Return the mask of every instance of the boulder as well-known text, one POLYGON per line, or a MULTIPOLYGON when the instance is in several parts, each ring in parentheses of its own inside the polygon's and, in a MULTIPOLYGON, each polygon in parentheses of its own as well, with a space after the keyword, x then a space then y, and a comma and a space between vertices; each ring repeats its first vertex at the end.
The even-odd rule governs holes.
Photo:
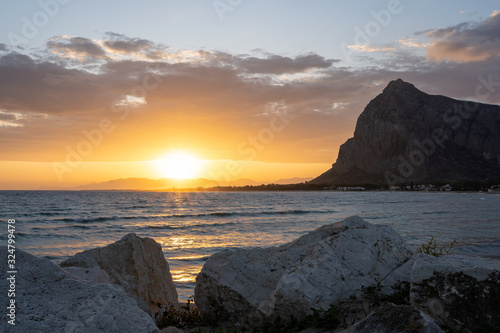
POLYGON ((165 327, 167 328, 162 329, 160 333, 183 333, 183 330, 181 330, 173 326, 168 326, 170 327, 165 327))
MULTIPOLYGON (((4 317, 0 322, 0 332, 65 332, 69 333, 84 332, 159 332, 151 317, 137 306, 136 301, 128 296, 122 289, 117 286, 105 284, 96 284, 71 278, 57 265, 46 259, 38 258, 20 250, 16 250, 15 283, 15 298, 2 297, 1 308, 6 309, 11 298, 15 300, 15 326, 11 326, 4 317)), ((10 287, 10 283, 7 279, 13 274, 8 273, 6 260, 1 260, 0 265, 0 290, 7 292, 10 287)), ((0 247, 1 258, 7 258, 7 247, 0 247)))
POLYGON ((342 333, 398 333, 402 332, 413 333, 445 333, 430 317, 413 307, 408 305, 401 305, 397 306, 393 304, 386 304, 375 311, 361 321, 341 332, 342 333))
POLYGON ((219 252, 210 257, 203 267, 196 280, 195 301, 201 315, 211 322, 228 321, 236 321, 245 326, 258 327, 279 317, 285 320, 293 316, 297 319, 302 319, 311 312, 311 308, 326 310, 333 304, 362 294, 361 287, 375 285, 411 258, 412 253, 403 240, 391 227, 367 223, 359 217, 354 216, 340 222, 324 226, 282 246, 262 249, 251 249, 219 252))
POLYGON ((110 283, 117 284, 127 292, 137 297, 146 303, 151 313, 155 313, 157 309, 157 300, 166 303, 171 302, 176 303, 178 297, 167 262, 164 257, 160 244, 150 238, 142 238, 132 233, 125 236, 120 240, 104 247, 83 251, 59 264, 70 273, 83 279, 96 283, 110 283))
POLYGON ((429 315, 442 327, 447 327, 454 331, 465 332, 487 331, 500 328, 500 261, 495 259, 449 255, 437 257, 420 254, 415 262, 412 272, 412 284, 410 294, 410 300, 413 305, 429 315))

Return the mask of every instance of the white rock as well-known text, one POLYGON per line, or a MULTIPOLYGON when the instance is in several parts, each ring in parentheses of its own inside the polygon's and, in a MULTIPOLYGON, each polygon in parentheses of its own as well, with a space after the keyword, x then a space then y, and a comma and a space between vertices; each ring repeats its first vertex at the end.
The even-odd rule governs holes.
POLYGON ((424 280, 431 279, 437 272, 448 275, 458 273, 462 273, 473 278, 478 281, 482 281, 488 279, 492 271, 500 271, 500 260, 488 258, 456 255, 445 255, 437 257, 431 256, 431 255, 419 254, 417 259, 413 267, 411 275, 412 282, 419 283, 424 280))
POLYGON ((386 304, 372 313, 366 318, 345 330, 340 333, 397 333, 401 332, 424 333, 445 333, 430 317, 413 307, 412 306, 404 305, 397 306, 393 304, 386 304))
MULTIPOLYGON (((45 259, 35 257, 18 249, 16 253, 15 295, 16 315, 16 325, 12 326, 7 322, 5 314, 0 322, 0 332, 65 332, 69 333, 84 332, 115 332, 119 333, 154 332, 159 331, 151 317, 137 306, 136 301, 128 296, 122 289, 117 286, 106 284, 96 284, 75 279, 66 275, 64 271, 57 265, 45 259)), ((0 289, 6 293, 9 288, 7 263, 4 259, 0 264, 0 289)), ((7 247, 0 247, 0 253, 3 258, 7 258, 7 247)), ((2 306, 5 312, 6 302, 6 297, 2 296, 3 301, 2 306)))
POLYGON ((161 333, 183 333, 183 331, 175 327, 171 326, 167 327, 161 330, 161 333))
POLYGON ((110 245, 81 252, 61 263, 61 267, 70 273, 83 279, 96 283, 111 283, 119 285, 127 292, 145 301, 151 313, 155 313, 157 309, 156 300, 164 303, 171 302, 176 303, 178 296, 169 269, 168 263, 165 259, 160 245, 151 238, 141 238, 132 233, 125 236, 120 240, 110 245))
POLYGON ((63 270, 71 276, 75 278, 93 282, 96 283, 105 283, 110 284, 111 280, 106 272, 98 266, 97 266, 87 268, 83 267, 63 267, 63 270))
POLYGON ((213 322, 231 320, 257 327, 267 321, 272 321, 277 315, 287 319, 292 315, 299 319, 303 318, 312 308, 321 309, 328 309, 330 305, 354 295, 361 295, 361 286, 369 286, 383 280, 394 270, 410 259, 412 254, 400 236, 391 227, 380 225, 373 225, 356 216, 331 225, 327 225, 305 235, 290 243, 277 247, 262 249, 228 251, 217 253, 209 258, 197 278, 195 293, 195 301, 202 315, 213 322))
POLYGON ((412 274, 412 283, 410 298, 412 304, 432 317, 438 324, 449 327, 455 331, 472 332, 479 330, 485 330, 500 327, 500 260, 475 257, 470 257, 454 255, 446 255, 438 257, 420 254, 413 267, 412 274))
POLYGON ((409 285, 411 280, 411 275, 413 267, 417 257, 417 255, 413 255, 410 259, 390 273, 382 282, 381 280, 380 290, 379 294, 382 295, 389 296, 394 294, 394 287, 398 286, 402 283, 409 285))

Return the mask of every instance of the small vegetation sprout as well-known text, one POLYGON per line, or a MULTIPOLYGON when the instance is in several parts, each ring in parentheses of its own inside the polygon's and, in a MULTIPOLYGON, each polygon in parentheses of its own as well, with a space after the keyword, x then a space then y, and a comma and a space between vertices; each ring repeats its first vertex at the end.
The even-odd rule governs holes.
POLYGON ((456 241, 456 239, 452 242, 448 248, 444 246, 439 247, 436 240, 432 237, 431 236, 431 240, 427 243, 417 248, 416 252, 418 253, 422 253, 430 255, 437 257, 444 255, 450 255, 454 253, 453 251, 452 251, 455 245, 456 241))

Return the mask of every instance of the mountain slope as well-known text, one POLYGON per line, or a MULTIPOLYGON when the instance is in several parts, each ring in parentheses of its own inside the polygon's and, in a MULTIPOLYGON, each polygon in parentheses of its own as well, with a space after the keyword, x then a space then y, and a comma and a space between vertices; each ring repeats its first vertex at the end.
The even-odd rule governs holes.
POLYGON ((310 182, 318 184, 360 184, 364 183, 393 185, 398 183, 449 182, 492 180, 500 180, 500 106, 463 101, 437 95, 430 95, 420 91, 411 84, 398 79, 390 82, 383 92, 371 101, 358 118, 353 138, 348 139, 340 148, 337 160, 328 171, 310 182))

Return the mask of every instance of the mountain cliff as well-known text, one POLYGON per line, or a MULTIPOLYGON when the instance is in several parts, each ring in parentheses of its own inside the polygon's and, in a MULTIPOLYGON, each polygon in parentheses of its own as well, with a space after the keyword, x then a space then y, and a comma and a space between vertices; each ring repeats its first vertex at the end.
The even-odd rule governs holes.
POLYGON ((370 101, 358 119, 353 138, 348 139, 340 148, 337 160, 328 171, 311 181, 311 183, 339 185, 344 184, 360 184, 364 183, 394 185, 394 184, 456 182, 469 181, 500 180, 500 106, 457 100, 443 96, 426 94, 411 84, 399 79, 389 83, 382 93, 370 101))

